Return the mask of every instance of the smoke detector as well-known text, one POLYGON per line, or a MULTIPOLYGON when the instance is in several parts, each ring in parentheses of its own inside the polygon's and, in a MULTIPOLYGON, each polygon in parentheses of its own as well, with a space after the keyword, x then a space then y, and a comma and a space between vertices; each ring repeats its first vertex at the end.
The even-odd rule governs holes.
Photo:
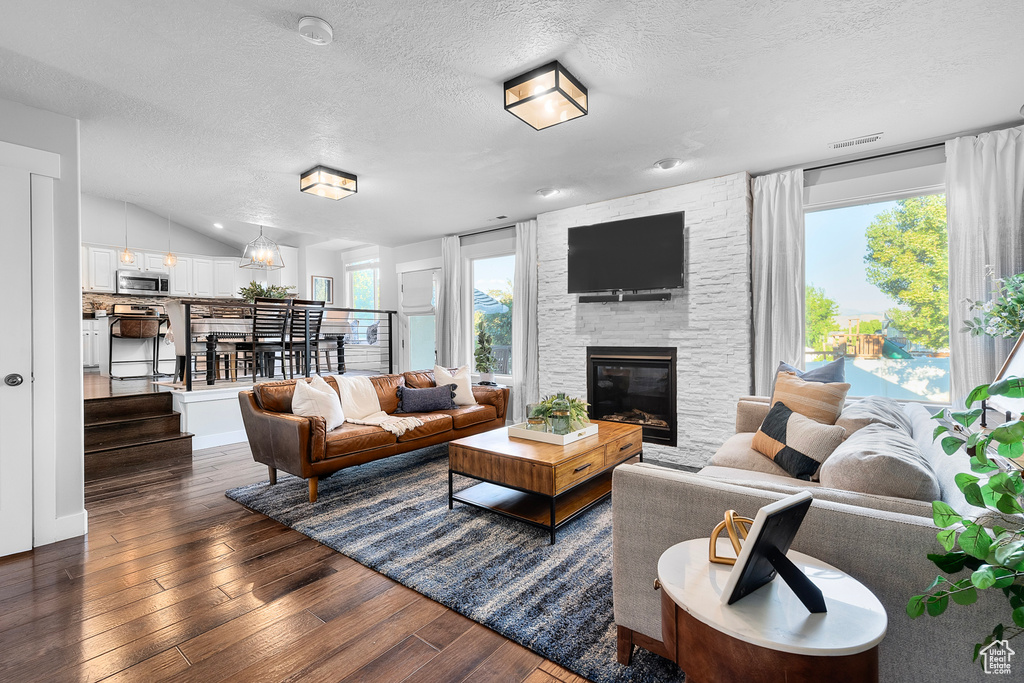
POLYGON ((548 198, 559 194, 560 190, 553 188, 544 188, 536 191, 536 194, 543 198, 548 198))
POLYGON ((872 134, 849 139, 830 143, 826 146, 831 150, 845 149, 862 145, 876 142, 882 138, 883 134, 881 131, 880 133, 872 134))
POLYGON ((306 40, 314 45, 323 46, 330 44, 333 40, 333 31, 331 26, 324 20, 320 18, 311 16, 307 16, 300 19, 298 26, 300 35, 306 40))

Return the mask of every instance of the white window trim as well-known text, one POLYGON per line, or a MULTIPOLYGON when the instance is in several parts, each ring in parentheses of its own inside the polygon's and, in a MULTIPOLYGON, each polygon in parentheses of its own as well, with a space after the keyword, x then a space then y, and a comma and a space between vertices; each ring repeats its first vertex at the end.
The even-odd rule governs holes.
MULTIPOLYGON (((470 323, 464 331, 467 356, 460 365, 469 364, 474 383, 479 381, 479 373, 474 372, 475 368, 472 350, 474 346, 473 322, 473 271, 472 262, 476 260, 504 256, 515 255, 515 239, 513 231, 511 236, 486 242, 461 246, 460 251, 462 262, 462 270, 464 317, 470 323)), ((503 375, 495 374, 495 381, 499 384, 511 385, 513 380, 511 375, 503 375)))

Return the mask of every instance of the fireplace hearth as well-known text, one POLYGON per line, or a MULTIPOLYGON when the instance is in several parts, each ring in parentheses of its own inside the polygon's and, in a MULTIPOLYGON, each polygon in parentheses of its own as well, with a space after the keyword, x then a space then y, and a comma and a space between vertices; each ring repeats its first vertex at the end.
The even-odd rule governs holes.
POLYGON ((676 412, 676 349, 665 347, 587 347, 587 390, 590 418, 642 425, 644 442, 673 446, 677 445, 676 412))

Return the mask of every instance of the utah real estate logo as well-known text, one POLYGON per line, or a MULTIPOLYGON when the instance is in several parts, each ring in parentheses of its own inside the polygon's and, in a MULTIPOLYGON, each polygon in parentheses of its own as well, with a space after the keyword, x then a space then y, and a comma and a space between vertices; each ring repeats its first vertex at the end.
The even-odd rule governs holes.
POLYGON ((980 650, 979 654, 983 659, 983 669, 986 674, 1011 674, 1011 658, 1015 653, 1009 646, 1007 640, 995 640, 991 644, 980 650))

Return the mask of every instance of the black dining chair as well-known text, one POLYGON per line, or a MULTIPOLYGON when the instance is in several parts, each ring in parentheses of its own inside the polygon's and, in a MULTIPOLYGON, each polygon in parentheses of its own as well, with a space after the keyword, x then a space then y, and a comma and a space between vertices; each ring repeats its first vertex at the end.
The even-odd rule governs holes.
POLYGON ((304 375, 304 369, 299 364, 305 365, 305 353, 308 345, 311 361, 315 358, 316 373, 321 374, 319 347, 321 326, 325 312, 325 302, 295 299, 292 303, 290 323, 290 333, 287 343, 288 355, 290 362, 291 378, 295 377, 296 370, 301 370, 304 375))
POLYGON ((236 342, 236 351, 250 353, 254 367, 253 370, 254 378, 261 367, 265 376, 271 378, 275 377, 276 354, 280 353, 282 357, 282 376, 286 376, 284 356, 286 350, 287 332, 293 300, 257 297, 254 302, 252 318, 251 336, 247 340, 236 342))

